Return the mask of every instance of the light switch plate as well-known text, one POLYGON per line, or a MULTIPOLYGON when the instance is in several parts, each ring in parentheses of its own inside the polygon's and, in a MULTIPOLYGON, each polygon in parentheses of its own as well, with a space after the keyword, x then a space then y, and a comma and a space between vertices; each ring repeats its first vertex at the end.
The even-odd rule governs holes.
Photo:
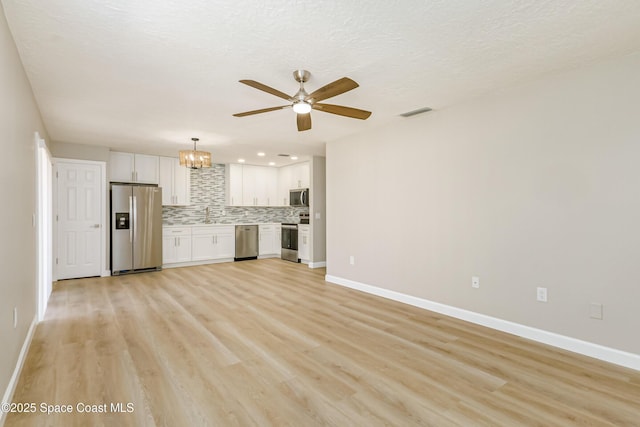
POLYGON ((590 318, 595 319, 602 320, 603 318, 603 305, 599 303, 591 303, 590 306, 590 318))
POLYGON ((547 288, 543 287, 538 287, 537 290, 537 301, 542 302, 547 302, 548 299, 547 288))
POLYGON ((480 286, 480 280, 478 276, 472 276, 472 288, 479 288, 480 286))

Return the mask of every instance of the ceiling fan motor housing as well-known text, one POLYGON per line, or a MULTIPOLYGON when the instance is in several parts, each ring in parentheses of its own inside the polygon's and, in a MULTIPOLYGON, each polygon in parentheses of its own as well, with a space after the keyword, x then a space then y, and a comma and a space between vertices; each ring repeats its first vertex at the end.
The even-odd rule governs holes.
POLYGON ((303 83, 309 80, 310 76, 311 75, 309 71, 305 70, 295 70, 293 73, 294 79, 299 82, 303 83))

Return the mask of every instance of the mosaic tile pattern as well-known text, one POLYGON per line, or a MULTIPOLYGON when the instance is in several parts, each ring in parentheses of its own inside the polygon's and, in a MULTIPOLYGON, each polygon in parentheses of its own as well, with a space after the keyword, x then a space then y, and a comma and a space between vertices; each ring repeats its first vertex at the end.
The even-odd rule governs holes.
POLYGON ((204 224, 206 219, 206 208, 209 207, 209 222, 221 224, 288 222, 299 223, 299 213, 309 213, 309 208, 277 207, 225 207, 225 164, 213 164, 211 168, 191 170, 191 205, 183 207, 163 206, 163 225, 185 225, 204 224))

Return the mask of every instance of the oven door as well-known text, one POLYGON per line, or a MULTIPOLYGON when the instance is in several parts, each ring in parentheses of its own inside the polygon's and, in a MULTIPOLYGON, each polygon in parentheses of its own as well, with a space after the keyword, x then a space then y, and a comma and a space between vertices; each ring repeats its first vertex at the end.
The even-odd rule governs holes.
POLYGON ((294 262, 298 262, 298 234, 297 225, 291 224, 282 224, 281 239, 282 244, 281 253, 281 257, 282 259, 294 262))

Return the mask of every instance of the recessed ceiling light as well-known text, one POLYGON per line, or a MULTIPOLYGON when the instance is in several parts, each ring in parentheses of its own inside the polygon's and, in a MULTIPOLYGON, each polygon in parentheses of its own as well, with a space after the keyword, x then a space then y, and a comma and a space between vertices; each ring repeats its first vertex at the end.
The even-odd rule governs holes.
POLYGON ((296 160, 299 158, 296 156, 291 156, 290 159, 292 160, 296 160))
POLYGON ((261 157, 264 157, 265 155, 265 153, 263 152, 258 152, 257 155, 261 157))
POLYGON ((246 160, 241 158, 239 159, 238 160, 239 163, 244 163, 245 161, 246 160))
POLYGON ((269 162, 269 164, 268 162, 269 166, 275 166, 276 163, 274 162, 269 162))

